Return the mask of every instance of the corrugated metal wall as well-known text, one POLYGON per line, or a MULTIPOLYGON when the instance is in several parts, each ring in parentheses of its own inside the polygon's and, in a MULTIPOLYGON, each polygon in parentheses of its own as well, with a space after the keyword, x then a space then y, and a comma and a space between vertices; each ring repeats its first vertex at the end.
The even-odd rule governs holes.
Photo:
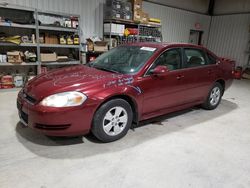
MULTIPOLYGON (((103 5, 106 0, 0 0, 0 2, 6 2, 12 4, 30 7, 37 8, 46 11, 46 10, 58 12, 77 14, 81 15, 81 19, 82 21, 80 25, 82 29, 83 33, 83 39, 93 35, 102 36, 103 25, 103 5)), ((198 14, 188 12, 159 5, 147 2, 144 2, 143 7, 144 11, 148 12, 150 16, 160 18, 162 19, 163 31, 163 37, 164 41, 176 42, 188 42, 190 29, 194 29, 195 22, 199 22, 201 25, 203 30, 205 31, 204 36, 204 45, 207 41, 207 34, 209 23, 210 17, 198 14)))
POLYGON ((208 44, 208 48, 215 52, 218 56, 227 57, 236 60, 237 65, 244 66, 247 64, 248 56, 248 54, 246 53, 248 45, 249 40, 250 14, 243 14, 241 15, 237 15, 217 16, 213 17, 212 20, 210 35, 208 44))
POLYGON ((65 13, 77 14, 81 16, 81 21, 80 26, 82 30, 83 34, 83 38, 89 37, 94 35, 98 36, 102 36, 103 24, 103 5, 105 1, 106 0, 0 0, 0 4, 2 2, 6 2, 10 4, 18 5, 28 7, 36 8, 45 11, 49 11, 65 13))
POLYGON ((188 42, 189 38, 190 31, 191 29, 195 29, 195 23, 200 23, 201 27, 202 28, 200 29, 204 31, 203 39, 202 43, 206 46, 207 42, 210 20, 210 16, 203 15, 177 9, 166 7, 168 6, 163 6, 146 2, 144 2, 143 5, 143 9, 150 14, 151 17, 161 18, 163 27, 162 29, 163 37, 164 41, 173 42, 188 42))

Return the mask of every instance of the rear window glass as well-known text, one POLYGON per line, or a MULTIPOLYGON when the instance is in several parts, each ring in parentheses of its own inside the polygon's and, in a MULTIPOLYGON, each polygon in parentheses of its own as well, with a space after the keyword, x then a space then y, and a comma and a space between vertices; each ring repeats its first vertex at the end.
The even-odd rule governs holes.
POLYGON ((186 67, 195 67, 199 66, 206 65, 206 63, 205 56, 203 51, 198 49, 184 49, 184 54, 186 57, 186 67))

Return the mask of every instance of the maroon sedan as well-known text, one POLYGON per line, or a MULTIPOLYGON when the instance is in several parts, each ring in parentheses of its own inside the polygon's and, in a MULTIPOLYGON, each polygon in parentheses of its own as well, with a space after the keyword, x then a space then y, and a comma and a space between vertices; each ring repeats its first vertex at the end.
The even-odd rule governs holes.
POLYGON ((104 142, 109 142, 119 139, 125 135, 133 123, 175 111, 180 110, 201 104, 206 109, 211 110, 217 107, 225 90, 231 85, 233 77, 234 64, 229 61, 218 57, 204 47, 187 44, 159 43, 138 43, 117 47, 98 57, 95 61, 86 66, 83 65, 54 70, 46 74, 42 74, 31 80, 26 85, 18 94, 17 105, 21 122, 30 127, 47 135, 58 136, 72 136, 88 134, 91 131, 99 139, 104 142))

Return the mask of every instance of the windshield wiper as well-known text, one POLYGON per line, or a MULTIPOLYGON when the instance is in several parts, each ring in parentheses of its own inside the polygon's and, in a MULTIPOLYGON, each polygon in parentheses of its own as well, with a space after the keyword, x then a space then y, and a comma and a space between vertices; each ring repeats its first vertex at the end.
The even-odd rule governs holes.
POLYGON ((105 71, 115 73, 120 73, 120 72, 110 69, 103 67, 93 66, 93 68, 94 68, 105 71))

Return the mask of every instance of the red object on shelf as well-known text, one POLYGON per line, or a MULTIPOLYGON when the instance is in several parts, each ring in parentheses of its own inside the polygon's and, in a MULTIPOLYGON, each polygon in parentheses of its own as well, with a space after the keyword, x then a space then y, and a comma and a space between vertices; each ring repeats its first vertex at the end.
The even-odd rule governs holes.
POLYGON ((42 67, 41 69, 41 73, 47 73, 47 67, 42 67))
POLYGON ((7 89, 14 88, 13 77, 10 75, 4 75, 6 76, 2 76, 1 80, 1 84, 0 88, 3 89, 7 89))
POLYGON ((242 77, 243 70, 242 67, 238 66, 235 71, 234 74, 234 78, 237 79, 241 79, 242 77))
POLYGON ((14 85, 13 84, 9 84, 7 85, 3 85, 2 84, 1 89, 9 89, 14 88, 14 85))
POLYGON ((2 76, 1 81, 2 84, 9 83, 13 83, 13 77, 10 75, 4 75, 6 76, 2 76))
POLYGON ((127 28, 129 32, 129 35, 138 35, 138 29, 136 28, 127 28))
POLYGON ((97 58, 94 56, 90 56, 90 62, 95 60, 97 58))

